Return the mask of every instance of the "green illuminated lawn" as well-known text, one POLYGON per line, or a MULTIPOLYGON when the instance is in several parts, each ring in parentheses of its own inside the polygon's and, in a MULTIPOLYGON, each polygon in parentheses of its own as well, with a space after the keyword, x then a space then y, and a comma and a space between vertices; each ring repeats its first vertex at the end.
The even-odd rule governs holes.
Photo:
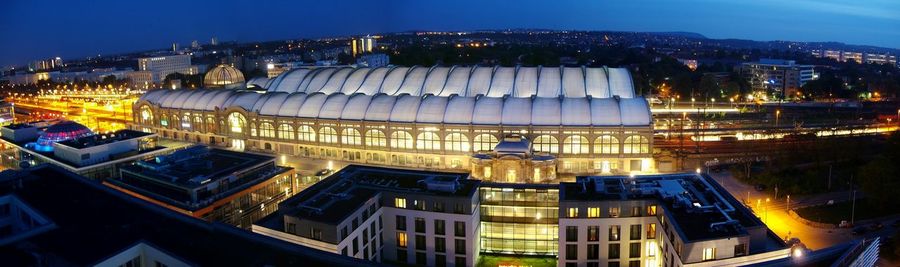
POLYGON ((477 266, 482 267, 512 266, 525 267, 553 267, 557 265, 557 260, 555 256, 509 256, 491 255, 481 254, 477 266))

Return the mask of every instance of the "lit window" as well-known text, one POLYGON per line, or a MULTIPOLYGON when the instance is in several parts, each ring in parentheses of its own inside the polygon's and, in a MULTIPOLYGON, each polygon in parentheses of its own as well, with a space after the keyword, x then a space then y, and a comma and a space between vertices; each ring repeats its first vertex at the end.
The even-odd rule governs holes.
POLYGON ((489 134, 481 134, 476 136, 473 140, 474 146, 474 151, 489 151, 493 150, 496 145, 499 141, 498 138, 493 135, 489 134))
POLYGON ((703 250, 702 259, 703 261, 714 260, 715 260, 715 248, 704 248, 703 250))
POLYGON ((588 210, 588 215, 587 213, 588 218, 596 218, 600 217, 600 208, 598 207, 589 207, 588 210))
POLYGON ((639 135, 633 135, 626 138, 624 142, 623 149, 623 154, 644 154, 649 153, 649 141, 646 137, 639 135))
POLYGON ((400 208, 406 208, 406 199, 404 198, 395 198, 395 207, 400 208))
POLYGON ((352 145, 361 145, 362 143, 362 138, 360 133, 358 130, 351 128, 346 128, 342 130, 341 135, 341 140, 343 144, 352 145))
POLYGON ((320 142, 325 143, 337 143, 338 141, 338 137, 337 133, 335 129, 330 127, 322 127, 319 131, 319 138, 320 142))
POLYGON ((404 232, 398 232, 397 235, 397 246, 401 248, 406 248, 407 246, 407 234, 404 232))
POLYGON ((261 123, 259 127, 259 134, 261 137, 265 137, 274 138, 275 136, 275 131, 273 125, 269 123, 261 123))
POLYGON ((466 136, 461 133, 452 133, 447 135, 445 139, 445 150, 466 152, 470 150, 468 139, 466 136))
POLYGON ((594 153, 599 154, 619 154, 619 141, 616 137, 608 135, 603 135, 596 138, 594 142, 594 153))
POLYGON ((365 135, 366 137, 366 146, 383 147, 387 146, 387 139, 385 135, 382 131, 376 130, 368 130, 365 135))
POLYGON ((568 154, 585 154, 589 153, 589 146, 588 139, 582 136, 577 135, 573 135, 565 138, 563 142, 563 153, 568 154))
POLYGON ((392 148, 409 149, 413 149, 413 140, 412 135, 407 132, 403 131, 396 131, 391 134, 391 138, 390 142, 392 148))
POLYGON ((555 154, 559 152, 559 143, 557 138, 552 136, 546 135, 541 135, 536 137, 533 143, 534 150, 540 152, 546 152, 555 154))
POLYGON ((422 132, 417 137, 416 144, 416 148, 420 150, 440 150, 440 138, 436 133, 432 132, 422 132))
POLYGON ((311 127, 307 125, 302 125, 297 128, 298 135, 298 139, 302 141, 314 142, 316 139, 316 134, 315 130, 311 127))
POLYGON ((650 216, 655 216, 657 213, 657 206, 655 205, 651 205, 647 207, 647 215, 650 216))
MULTIPOLYGON (((243 133, 243 130, 246 124, 246 120, 244 116, 241 114, 236 112, 232 112, 228 117, 228 121, 231 132, 236 133, 243 133)), ((274 137, 274 134, 273 136, 270 137, 274 137)))
POLYGON ((620 209, 619 207, 610 207, 609 210, 609 217, 615 218, 619 217, 620 209))
POLYGON ((567 214, 569 218, 574 218, 578 217, 578 212, 579 214, 578 208, 568 208, 568 212, 567 214))
POLYGON ((278 136, 280 139, 291 140, 295 139, 295 135, 294 130, 292 126, 287 124, 280 124, 278 130, 278 136))
POLYGON ((149 124, 153 119, 153 114, 149 106, 145 105, 140 108, 141 121, 142 119, 142 124, 149 124))
POLYGON ((656 237, 656 225, 655 223, 651 223, 648 225, 647 232, 647 239, 655 239, 656 237))

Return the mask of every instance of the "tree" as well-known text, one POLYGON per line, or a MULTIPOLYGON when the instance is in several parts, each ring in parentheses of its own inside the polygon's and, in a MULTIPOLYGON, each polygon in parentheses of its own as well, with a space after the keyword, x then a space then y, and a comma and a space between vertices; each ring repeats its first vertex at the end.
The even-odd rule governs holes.
POLYGON ((719 96, 720 94, 719 87, 718 83, 713 75, 702 75, 699 86, 700 91, 703 95, 705 100, 711 96, 719 96))
POLYGON ((900 165, 896 164, 900 159, 900 133, 894 132, 888 139, 884 146, 886 150, 873 160, 861 167, 858 173, 860 187, 866 194, 868 200, 871 204, 883 207, 892 207, 896 208, 900 203, 900 198, 897 197, 895 192, 900 186, 900 165))

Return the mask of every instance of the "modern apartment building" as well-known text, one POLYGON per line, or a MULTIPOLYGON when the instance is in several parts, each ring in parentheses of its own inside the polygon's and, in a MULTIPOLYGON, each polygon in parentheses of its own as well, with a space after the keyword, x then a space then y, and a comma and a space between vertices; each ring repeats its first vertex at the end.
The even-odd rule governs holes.
POLYGON ((138 59, 138 71, 150 71, 152 75, 152 83, 160 83, 165 79, 167 75, 174 73, 190 74, 191 75, 198 74, 198 70, 196 66, 191 65, 191 55, 170 55, 166 56, 158 56, 138 59))
POLYGON ((757 62, 753 62, 743 63, 741 67, 741 73, 750 84, 753 91, 759 92, 763 92, 768 95, 778 98, 790 98, 795 96, 803 85, 807 82, 818 78, 814 71, 814 66, 796 64, 795 60, 767 59, 761 59, 757 62))

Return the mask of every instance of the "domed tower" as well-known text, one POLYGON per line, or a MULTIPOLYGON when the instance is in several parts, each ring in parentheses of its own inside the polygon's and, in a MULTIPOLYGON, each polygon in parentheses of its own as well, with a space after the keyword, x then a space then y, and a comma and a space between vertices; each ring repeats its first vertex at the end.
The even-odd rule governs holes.
POLYGON ((42 152, 46 152, 53 151, 53 143, 65 141, 79 138, 92 135, 94 134, 89 128, 74 121, 64 121, 53 125, 45 129, 36 142, 34 146, 35 150, 42 152))
POLYGON ((204 87, 209 88, 223 88, 230 89, 243 88, 245 85, 245 79, 240 70, 228 65, 220 64, 206 73, 204 77, 204 87))

